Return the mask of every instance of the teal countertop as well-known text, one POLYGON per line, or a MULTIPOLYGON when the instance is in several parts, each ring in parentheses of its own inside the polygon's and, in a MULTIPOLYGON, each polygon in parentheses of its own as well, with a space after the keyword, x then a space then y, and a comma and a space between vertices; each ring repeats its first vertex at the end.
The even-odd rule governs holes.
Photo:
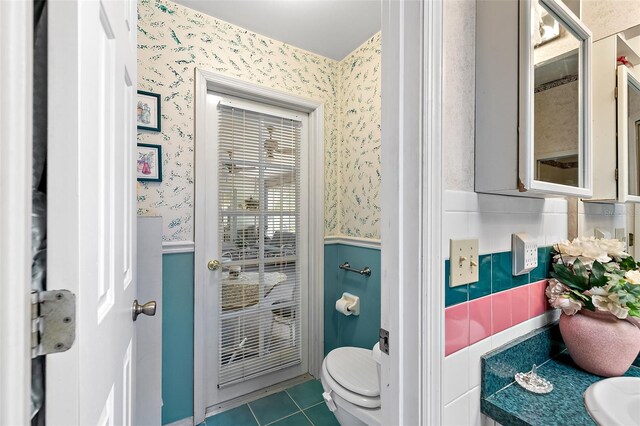
MULTIPOLYGON (((554 387, 552 393, 541 395, 532 393, 519 386, 513 379, 513 373, 517 370, 525 372, 531 368, 531 352, 521 352, 522 349, 531 348, 530 343, 548 338, 557 333, 551 328, 535 333, 488 354, 483 359, 483 394, 481 404, 481 412, 504 426, 519 425, 538 425, 542 426, 561 425, 595 425, 584 406, 583 395, 588 386, 604 378, 586 372, 575 365, 566 350, 558 345, 552 345, 557 349, 549 353, 550 358, 538 365, 538 374, 551 382, 554 387), (529 366, 523 369, 523 362, 529 366)), ((640 367, 632 366, 624 376, 640 377, 640 367)), ((539 363, 542 354, 537 355, 539 363)))

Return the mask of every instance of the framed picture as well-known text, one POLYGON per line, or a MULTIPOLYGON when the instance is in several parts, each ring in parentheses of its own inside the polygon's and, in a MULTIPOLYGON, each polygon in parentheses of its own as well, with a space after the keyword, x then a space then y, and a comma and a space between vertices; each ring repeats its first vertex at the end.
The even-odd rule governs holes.
POLYGON ((162 182, 162 153, 160 145, 144 144, 139 143, 137 146, 137 181, 162 182))
POLYGON ((137 93, 137 128, 140 130, 146 130, 160 132, 161 130, 161 104, 160 95, 155 93, 138 90, 137 93))

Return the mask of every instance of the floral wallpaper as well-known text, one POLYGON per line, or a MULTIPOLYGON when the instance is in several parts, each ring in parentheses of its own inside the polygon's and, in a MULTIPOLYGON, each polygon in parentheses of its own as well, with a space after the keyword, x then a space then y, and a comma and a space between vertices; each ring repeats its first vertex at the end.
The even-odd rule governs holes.
POLYGON ((163 148, 163 179, 162 183, 140 182, 138 188, 138 215, 162 215, 164 224, 163 241, 193 240, 194 192, 194 68, 201 68, 325 103, 325 234, 379 238, 379 106, 380 40, 379 33, 341 62, 314 54, 233 25, 166 0, 139 0, 138 5, 138 89, 161 94, 162 103, 162 133, 138 132, 139 143, 161 144, 163 148), (371 109, 376 105, 376 95, 378 112, 374 114, 371 109), (345 89, 345 97, 341 96, 340 89, 345 89))
POLYGON ((381 177, 380 172, 381 124, 381 35, 379 32, 339 63, 339 115, 342 141, 339 145, 339 171, 338 175, 339 189, 339 226, 340 234, 367 238, 380 238, 380 191, 381 177))

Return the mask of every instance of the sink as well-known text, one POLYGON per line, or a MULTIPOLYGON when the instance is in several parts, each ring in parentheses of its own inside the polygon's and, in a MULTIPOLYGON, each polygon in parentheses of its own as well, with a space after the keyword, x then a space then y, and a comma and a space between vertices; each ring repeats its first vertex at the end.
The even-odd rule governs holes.
POLYGON ((596 423, 601 426, 631 426, 636 425, 640 426, 640 378, 636 377, 618 377, 602 380, 593 384, 585 391, 584 400, 587 410, 596 423))

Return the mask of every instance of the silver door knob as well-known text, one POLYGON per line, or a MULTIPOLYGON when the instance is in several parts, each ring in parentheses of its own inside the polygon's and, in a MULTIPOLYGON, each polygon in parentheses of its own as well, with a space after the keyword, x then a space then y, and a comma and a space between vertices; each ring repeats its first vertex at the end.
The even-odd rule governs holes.
POLYGON ((208 269, 212 271, 213 271, 217 270, 220 266, 220 261, 218 260, 210 260, 207 264, 208 269))
POLYGON ((141 305, 138 302, 138 300, 134 300, 132 308, 132 315, 133 321, 136 321, 138 316, 142 314, 150 316, 155 316, 156 310, 156 305, 157 305, 156 301, 151 301, 141 305))

